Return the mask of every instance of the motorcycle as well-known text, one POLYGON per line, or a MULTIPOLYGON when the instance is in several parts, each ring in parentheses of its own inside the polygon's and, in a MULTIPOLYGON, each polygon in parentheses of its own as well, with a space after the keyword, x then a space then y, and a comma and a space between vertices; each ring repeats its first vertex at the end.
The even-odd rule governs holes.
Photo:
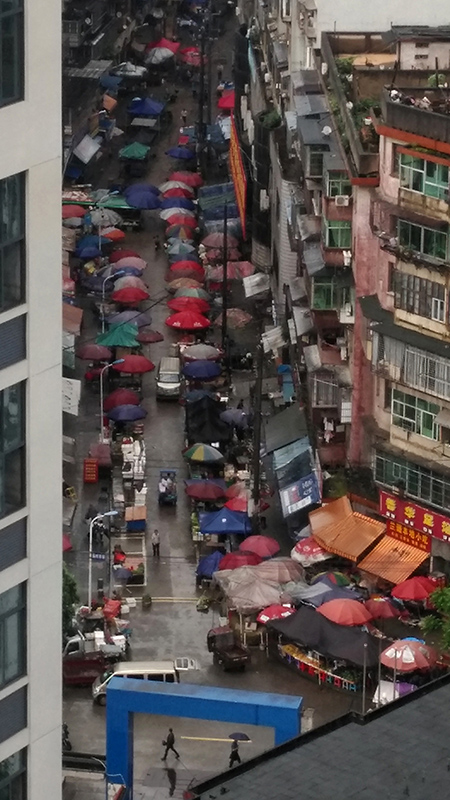
POLYGON ((69 738, 69 731, 67 723, 63 723, 62 726, 62 748, 63 752, 70 752, 72 749, 72 745, 69 738))

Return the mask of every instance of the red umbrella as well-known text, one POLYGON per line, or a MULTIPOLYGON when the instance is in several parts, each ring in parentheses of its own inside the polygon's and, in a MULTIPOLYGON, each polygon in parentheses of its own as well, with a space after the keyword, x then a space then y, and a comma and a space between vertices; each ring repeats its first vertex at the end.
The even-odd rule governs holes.
POLYGON ((76 352, 77 357, 84 360, 99 361, 108 361, 112 357, 112 353, 110 349, 104 346, 94 343, 90 343, 78 348, 76 352))
POLYGON ((185 189, 181 188, 174 188, 166 190, 162 195, 163 199, 178 198, 190 198, 194 195, 194 190, 190 188, 186 187, 185 189))
POLYGON ((183 260, 184 261, 180 261, 172 263, 169 268, 169 273, 173 274, 180 273, 184 271, 188 271, 196 273, 200 276, 199 280, 205 280, 205 270, 201 265, 196 262, 183 260))
MULTIPOLYGON (((198 48, 183 48, 183 50, 180 50, 179 57, 180 61, 190 66, 197 67, 201 65, 201 55, 198 48)), ((203 57, 204 63, 206 63, 206 56, 203 57)))
POLYGON ((234 569, 244 566, 255 566, 262 561, 261 557, 253 553, 232 552, 225 555, 219 565, 219 570, 234 569))
MULTIPOLYGON (((223 248, 224 242, 225 237, 223 232, 218 232, 214 233, 210 233, 202 240, 202 244, 206 247, 217 248, 223 248)), ((238 248, 238 240, 234 237, 227 233, 227 244, 229 248, 238 248)))
POLYGON ((383 665, 398 672, 412 672, 418 669, 428 669, 436 664, 438 659, 438 654, 433 648, 416 641, 405 639, 407 640, 397 640, 392 643, 381 653, 380 660, 383 665))
MULTIPOLYGON (((169 217, 165 220, 170 226, 174 225, 178 225, 189 228, 194 229, 196 228, 198 223, 196 218, 194 217, 184 215, 181 213, 174 213, 169 217)), ((182 212, 182 209, 179 210, 182 212)))
MULTIPOLYGON (((250 496, 249 490, 247 493, 239 496, 228 499, 225 505, 228 508, 233 511, 237 511, 247 513, 249 504, 250 496)), ((260 501, 256 509, 257 513, 260 513, 266 510, 270 507, 266 502, 260 501)))
POLYGON ((395 586, 391 593, 395 597, 402 600, 411 601, 419 601, 427 599, 436 589, 435 584, 430 580, 424 576, 418 576, 408 579, 395 586))
POLYGON ((117 406, 122 405, 139 405, 141 401, 139 395, 134 391, 124 388, 118 388, 111 393, 104 399, 103 406, 104 411, 110 411, 117 406))
POLYGON ((140 254, 133 250, 129 249, 122 249, 118 248, 109 256, 110 263, 115 263, 123 259, 130 257, 135 257, 140 258, 140 254))
POLYGON ((68 204, 62 206, 62 219, 75 218, 79 218, 84 217, 88 210, 78 205, 68 204))
POLYGON ((224 496, 224 489, 212 481, 205 480, 186 486, 185 491, 188 496, 194 499, 204 501, 214 501, 224 496))
POLYGON ((233 498, 238 497, 243 495, 247 498, 249 491, 244 482, 239 481, 227 487, 226 494, 226 498, 233 498))
POLYGON ((257 622, 265 624, 269 621, 276 619, 285 618, 296 612, 296 609, 290 606, 280 605, 274 604, 267 607, 260 612, 256 619, 257 622))
POLYGON ((148 359, 141 355, 125 355, 122 362, 111 365, 113 369, 119 372, 131 374, 142 374, 153 370, 156 366, 148 359))
POLYGON ((121 230, 112 226, 111 228, 106 228, 101 230, 101 235, 104 237, 109 239, 114 242, 121 241, 125 240, 125 233, 121 230))
POLYGON ((371 620, 372 616, 363 604, 358 601, 350 599, 336 599, 323 603, 317 610, 318 612, 331 621, 338 624, 346 626, 363 625, 371 620))
POLYGON ((62 547, 63 553, 72 550, 73 548, 70 537, 68 534, 63 532, 62 539, 62 547))
POLYGON ((197 188, 203 185, 203 180, 200 175, 196 172, 180 171, 175 171, 169 176, 169 180, 179 181, 191 187, 197 188))
POLYGON ((131 288, 124 288, 114 292, 111 297, 113 301, 118 302, 125 305, 133 305, 149 298, 149 293, 141 289, 137 288, 129 287, 131 288))
POLYGON ((164 340, 164 336, 160 332, 150 329, 148 331, 142 330, 137 334, 136 338, 140 343, 144 344, 148 344, 160 342, 164 340))
POLYGON ((210 325, 210 321, 200 313, 186 310, 186 311, 176 313, 165 320, 166 324, 170 327, 185 330, 207 329, 210 325))
POLYGON ((253 535, 246 538, 239 546, 239 551, 249 553, 253 553, 259 556, 263 559, 272 557, 280 550, 280 546, 276 540, 271 537, 260 535, 253 535))
POLYGON ((234 89, 228 92, 224 92, 222 96, 219 100, 217 104, 218 108, 221 109, 230 110, 234 109, 235 103, 235 94, 234 89))
POLYGON ((210 306, 208 302, 200 298, 190 297, 179 297, 168 301, 167 305, 171 310, 176 311, 193 310, 202 313, 210 311, 210 306))
POLYGON ((291 551, 291 558, 300 562, 305 566, 318 562, 326 560, 333 556, 323 548, 311 537, 307 537, 300 540, 291 551))
POLYGON ((371 615, 373 619, 388 619, 397 617, 400 615, 400 611, 394 607, 387 597, 372 597, 366 601, 365 606, 371 615))
POLYGON ((190 278, 183 277, 179 277, 171 280, 167 287, 170 292, 174 292, 180 289, 185 289, 189 288, 200 289, 202 288, 202 284, 197 280, 190 278))

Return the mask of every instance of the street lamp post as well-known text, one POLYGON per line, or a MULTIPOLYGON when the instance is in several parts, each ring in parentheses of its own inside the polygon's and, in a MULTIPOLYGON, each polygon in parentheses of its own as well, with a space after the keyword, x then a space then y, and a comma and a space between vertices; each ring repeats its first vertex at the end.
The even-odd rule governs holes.
POLYGON ((100 440, 102 444, 104 440, 103 433, 103 402, 104 398, 103 379, 104 372, 114 365, 124 363, 124 358, 118 359, 106 365, 101 369, 100 374, 100 425, 101 427, 100 440))
POLYGON ((89 556, 88 575, 88 600, 87 604, 90 610, 92 599, 92 562, 93 540, 93 532, 94 526, 97 521, 106 517, 110 517, 115 516, 119 513, 116 509, 111 511, 96 515, 90 522, 89 531, 89 556))
POLYGON ((103 280, 102 285, 102 298, 101 321, 101 325, 102 333, 104 333, 105 327, 105 314, 104 310, 105 302, 105 288, 107 281, 114 280, 119 277, 127 273, 123 270, 118 270, 115 274, 108 276, 103 280))
MULTIPOLYGON (((106 194, 99 199, 95 204, 101 211, 102 208, 102 202, 106 200, 110 197, 120 193, 116 190, 106 194)), ((101 252, 101 237, 102 225, 101 220, 98 226, 98 248, 101 252)))

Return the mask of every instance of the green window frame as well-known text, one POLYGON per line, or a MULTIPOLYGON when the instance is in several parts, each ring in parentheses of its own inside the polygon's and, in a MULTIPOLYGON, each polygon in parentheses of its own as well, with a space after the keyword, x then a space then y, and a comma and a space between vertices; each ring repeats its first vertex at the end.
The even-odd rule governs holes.
POLYGON ((26 624, 26 584, 22 583, 0 594, 0 689, 21 677, 26 673, 26 641, 27 637, 26 624))
POLYGON ((405 188, 439 199, 447 199, 449 188, 449 167, 438 163, 402 153, 400 153, 400 165, 399 169, 400 179, 400 185, 405 188))
POLYGON ((445 322, 447 295, 445 286, 436 282, 424 279, 414 275, 404 273, 399 270, 393 270, 394 307, 417 315, 429 318, 434 321, 445 322))
POLYGON ((0 796, 1 800, 26 800, 27 792, 27 751, 24 749, 15 753, 11 756, 1 761, 0 762, 0 796))
POLYGON ((334 279, 318 279, 314 278, 312 288, 312 308, 319 310, 331 310, 337 308, 337 303, 338 299, 337 294, 337 289, 333 280, 334 279))
POLYGON ((398 239, 399 245, 417 252, 425 256, 429 256, 435 259, 444 260, 447 258, 448 241, 448 235, 446 231, 439 230, 415 224, 403 219, 398 219, 398 239))
POLYGON ((402 483, 406 494, 413 498, 432 505, 443 510, 446 515, 450 506, 450 480, 443 475, 399 456, 394 456, 379 449, 375 454, 373 469, 375 480, 384 486, 392 487, 402 483))
POLYGON ((327 172, 326 193, 328 197, 334 197, 342 195, 352 196, 352 186, 349 178, 347 172, 341 171, 327 172))
POLYGON ((340 220, 329 220, 323 217, 323 235, 325 246, 329 248, 351 249, 352 239, 352 227, 351 222, 340 220))
POLYGON ((440 410, 440 406, 426 401, 420 398, 395 389, 392 389, 392 424, 437 442, 440 438, 440 426, 435 424, 435 419, 440 410))

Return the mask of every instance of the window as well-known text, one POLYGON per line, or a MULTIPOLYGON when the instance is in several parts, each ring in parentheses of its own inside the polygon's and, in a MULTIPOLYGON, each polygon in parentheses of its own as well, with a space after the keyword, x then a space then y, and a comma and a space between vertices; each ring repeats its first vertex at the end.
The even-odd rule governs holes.
POLYGON ((442 231, 414 224, 404 220, 398 220, 398 238, 400 246, 416 251, 426 256, 442 260, 446 259, 447 247, 447 233, 442 231))
POLYGON ((0 312, 18 305, 24 301, 25 297, 24 263, 25 241, 25 216, 24 212, 25 202, 25 180, 23 173, 0 180, 0 312))
POLYGON ((419 192, 431 197, 442 199, 446 199, 449 188, 449 170, 448 166, 401 153, 400 156, 400 185, 411 190, 419 192))
POLYGON ((308 177, 315 178, 322 178, 323 172, 323 153, 329 151, 329 146, 317 145, 310 145, 308 148, 308 177))
POLYGON ((0 4, 0 107, 22 100, 24 95, 24 40, 23 17, 23 0, 3 0, 0 4))
POLYGON ((338 384, 334 381, 333 376, 326 372, 319 372, 314 374, 313 379, 313 387, 312 398, 314 406, 323 406, 332 407, 338 405, 338 384))
POLYGON ((407 495, 440 508, 447 514, 450 503, 450 480, 443 475, 433 470, 428 469, 401 457, 393 456, 383 451, 377 451, 375 455, 375 462, 374 466, 375 480, 383 485, 391 487, 402 481, 407 495))
POLYGON ((319 280, 321 279, 313 278, 312 295, 312 308, 319 310, 330 309, 335 309, 337 306, 337 293, 335 285, 332 278, 319 280))
POLYGON ((395 263, 393 262, 389 262, 388 265, 388 281, 387 290, 390 294, 394 292, 394 283, 395 267, 395 263))
POLYGON ((5 516, 25 506, 25 400, 24 383, 12 385, 0 393, 0 519, 5 516))
POLYGON ((450 360, 408 346, 405 351, 404 359, 403 380, 410 386, 418 389, 430 394, 448 399, 450 398, 450 360))
POLYGON ((434 420, 440 410, 439 406, 393 388, 392 395, 392 424, 420 435, 435 440, 439 440, 439 426, 435 424, 434 420))
POLYGON ((26 796, 26 750, 21 750, 8 758, 0 762, 0 796, 1 800, 25 800, 26 796))
POLYGON ((394 303, 395 308, 396 308, 441 322, 445 322, 446 291, 444 286, 438 283, 424 279, 395 270, 393 277, 394 303))
POLYGON ((352 195, 352 186, 347 173, 336 171, 336 172, 327 172, 327 186, 326 193, 328 197, 334 197, 340 195, 352 195))
POLYGON ((328 220, 324 217, 323 222, 323 234, 325 246, 331 248, 336 248, 347 249, 351 248, 352 235, 351 222, 336 220, 328 220))
POLYGON ((0 688, 15 680, 24 674, 26 669, 26 584, 22 584, 0 594, 0 688))

